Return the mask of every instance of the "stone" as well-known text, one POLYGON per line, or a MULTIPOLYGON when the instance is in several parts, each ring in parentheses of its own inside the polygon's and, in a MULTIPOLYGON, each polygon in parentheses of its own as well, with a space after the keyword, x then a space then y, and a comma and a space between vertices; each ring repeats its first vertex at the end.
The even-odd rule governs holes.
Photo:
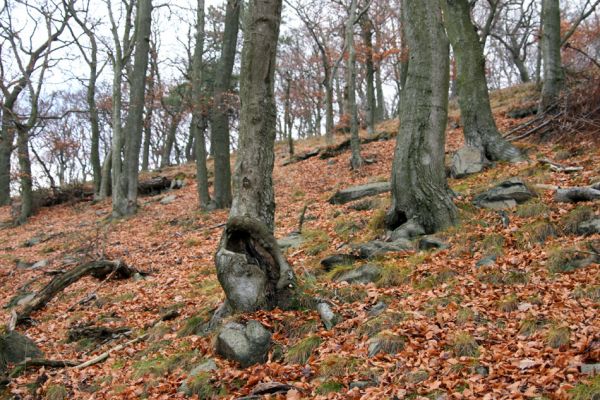
POLYGON ((375 382, 370 380, 368 381, 364 381, 360 380, 362 381, 355 381, 350 383, 349 385, 349 389, 353 389, 355 388, 362 389, 366 389, 366 388, 375 386, 378 384, 375 382))
POLYGON ((23 247, 32 247, 42 242, 42 237, 38 236, 37 236, 26 240, 23 244, 23 247))
POLYGON ((485 164, 485 160, 483 154, 480 150, 470 146, 464 146, 454 153, 450 172, 451 178, 459 179, 475 173, 481 172, 484 168, 485 164))
POLYGON ((192 396, 193 394, 188 384, 189 379, 198 376, 200 373, 213 371, 217 369, 217 366, 213 359, 209 359, 199 364, 190 371, 188 375, 188 379, 185 379, 181 384, 178 390, 179 392, 183 393, 187 396, 192 396))
POLYGON ((46 267, 48 264, 48 260, 46 259, 44 259, 37 262, 29 268, 33 270, 46 267))
POLYGON ((474 372, 479 375, 483 377, 487 377, 489 374, 489 368, 485 366, 481 365, 479 365, 474 368, 474 372))
POLYGON ((170 188, 172 190, 177 190, 183 188, 185 185, 185 180, 183 179, 174 179, 171 181, 170 188))
POLYGON ((337 323, 339 318, 337 316, 333 311, 328 303, 320 302, 322 303, 318 303, 316 307, 325 328, 325 329, 329 330, 333 328, 337 323))
POLYGON ((300 233, 296 232, 294 232, 287 236, 278 240, 277 242, 281 250, 287 249, 290 248, 296 248, 302 245, 304 241, 304 239, 300 233))
POLYGON ((328 201, 331 204, 343 204, 366 197, 373 196, 391 191, 391 186, 389 182, 376 182, 374 183, 366 184, 343 189, 335 193, 328 201))
POLYGON ((221 328, 217 336, 215 349, 218 354, 227 359, 238 362, 243 369, 254 364, 266 362, 269 348, 271 344, 271 333, 266 329, 258 321, 250 320, 245 326, 239 323, 232 322, 228 323, 221 328))
POLYGON ((589 221, 582 222, 577 228, 577 233, 581 235, 590 235, 598 233, 600 233, 600 217, 597 217, 589 221))
POLYGON ((434 236, 425 236, 419 240, 418 245, 419 250, 445 249, 449 247, 446 242, 434 236))
POLYGON ((483 258, 476 262, 476 266, 479 267, 486 266, 490 266, 495 265, 497 259, 497 255, 491 255, 483 258))
POLYGON ((17 270, 18 269, 29 269, 35 264, 18 259, 15 262, 17 270))
POLYGON ((390 252, 397 252, 411 250, 415 249, 411 241, 407 239, 399 239, 392 242, 386 242, 377 240, 357 245, 355 247, 359 254, 360 258, 366 259, 383 255, 390 252))
POLYGON ((381 269, 379 266, 372 264, 366 264, 356 269, 344 272, 335 278, 334 281, 338 282, 357 283, 368 284, 366 283, 376 282, 381 276, 381 269))
POLYGON ((384 312, 387 308, 387 304, 381 301, 377 303, 368 311, 368 316, 370 317, 374 317, 379 315, 384 312))
POLYGON ((411 240, 417 237, 426 234, 424 229, 415 219, 411 219, 394 230, 391 234, 391 240, 394 241, 401 239, 406 239, 411 240))
POLYGON ((15 364, 23 361, 28 358, 43 358, 43 353, 33 341, 27 337, 15 331, 12 331, 7 333, 0 335, 0 372, 5 370, 7 363, 15 364))
POLYGON ((320 261, 321 266, 323 267, 325 271, 330 271, 335 267, 341 265, 350 265, 354 263, 356 259, 356 256, 348 254, 335 254, 326 257, 320 261))
POLYGON ((289 390, 294 389, 294 386, 274 381, 266 382, 259 383, 251 390, 251 395, 263 395, 283 393, 287 393, 289 390))
POLYGON ((175 195, 167 195, 160 200, 160 204, 165 205, 167 205, 173 203, 177 198, 177 196, 175 195))
POLYGON ((599 375, 600 373, 600 363, 596 363, 594 364, 582 364, 580 367, 580 371, 582 374, 591 375, 599 375))
POLYGON ((514 177, 497 185, 494 187, 476 196, 473 202, 477 207, 488 208, 496 210, 500 210, 513 208, 517 205, 525 202, 536 196, 519 177, 514 177))

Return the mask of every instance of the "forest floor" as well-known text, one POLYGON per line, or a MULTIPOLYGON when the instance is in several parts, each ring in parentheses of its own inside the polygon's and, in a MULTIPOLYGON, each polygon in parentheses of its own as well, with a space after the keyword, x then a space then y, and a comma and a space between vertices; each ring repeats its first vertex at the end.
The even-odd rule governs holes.
MULTIPOLYGON (((511 165, 500 163, 480 174, 448 183, 458 195, 461 224, 437 235, 450 245, 444 250, 394 253, 373 261, 383 269, 383 278, 367 285, 332 282, 338 271, 325 272, 318 261, 331 254, 348 251, 349 245, 382 236, 381 222, 390 194, 378 195, 366 210, 358 211, 352 204, 332 205, 326 201, 339 188, 389 179, 395 140, 371 143, 362 147, 363 155, 376 161, 357 172, 349 171, 349 152, 326 161, 317 157, 282 167, 287 157, 283 144, 278 145, 274 178, 276 190, 276 238, 282 238, 297 229, 300 212, 307 206, 303 244, 285 253, 307 292, 329 298, 343 320, 330 331, 321 325, 317 312, 309 308, 290 311, 277 310, 237 316, 241 320, 257 319, 273 332, 274 343, 268 362, 243 369, 215 355, 211 336, 185 335, 196 323, 210 315, 224 297, 215 274, 213 257, 227 211, 198 212, 193 165, 165 169, 161 175, 185 175, 187 185, 181 190, 142 199, 139 214, 124 220, 109 220, 111 202, 79 203, 44 208, 25 225, 0 230, 0 305, 6 304, 24 286, 36 291, 52 278, 45 272, 68 267, 70 261, 88 258, 119 259, 151 274, 143 279, 99 281, 89 277, 81 279, 32 316, 34 324, 16 328, 36 342, 49 359, 83 361, 146 332, 150 337, 112 353, 106 361, 86 368, 30 369, 13 379, 3 395, 7 398, 89 399, 138 398, 167 399, 183 397, 177 390, 193 366, 212 358, 218 369, 195 377, 194 386, 200 398, 246 396, 261 382, 275 381, 293 385, 296 389, 272 398, 383 399, 451 399, 588 398, 600 391, 600 380, 579 372, 581 363, 600 363, 600 269, 598 263, 561 274, 555 260, 561 249, 587 250, 586 243, 599 240, 599 235, 583 237, 571 233, 579 218, 600 213, 600 203, 560 204, 553 201, 553 190, 538 189, 538 197, 508 212, 510 223, 505 227, 497 211, 476 208, 470 203, 475 195, 514 175, 531 185, 585 186, 600 178, 600 149, 591 138, 565 143, 518 143, 529 155, 529 161, 511 165), (120 337, 105 343, 87 339, 67 342, 68 329, 87 323, 112 327, 129 327, 130 337, 120 337), (391 337, 392 354, 368 355, 370 337, 391 337), (535 160, 541 156, 584 169, 570 174, 555 172, 535 160), (163 312, 176 309, 181 316, 147 329, 163 312), (31 263, 47 259, 45 266, 37 269, 18 269, 18 260, 31 263), (388 310, 374 318, 368 312, 377 302, 385 302, 388 310), (478 261, 489 255, 498 257, 493 265, 476 266, 478 261), (79 301, 94 292, 98 298, 82 305, 79 301), (170 193, 177 197, 168 205, 159 201, 170 193)), ((506 110, 536 99, 532 86, 494 94, 495 112, 502 132, 523 121, 506 118, 506 110)), ((462 130, 450 123, 448 154, 462 144, 462 130)), ((297 153, 314 148, 322 139, 311 139, 297 144, 297 153)), ((398 130, 395 120, 381 124, 377 130, 398 130)), ((8 207, 0 209, 0 220, 10 219, 8 207)), ((1 309, 0 320, 9 321, 10 309, 1 309)), ((455 106, 450 119, 457 121, 455 106)))

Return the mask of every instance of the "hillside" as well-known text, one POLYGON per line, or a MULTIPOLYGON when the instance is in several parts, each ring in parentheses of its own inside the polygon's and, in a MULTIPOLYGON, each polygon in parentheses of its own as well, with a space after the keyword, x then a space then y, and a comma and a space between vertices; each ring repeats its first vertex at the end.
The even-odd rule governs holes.
MULTIPOLYGON (((600 181, 600 151, 597 133, 572 141, 545 143, 518 142, 528 155, 529 161, 511 165, 498 163, 479 175, 449 182, 461 214, 461 225, 435 235, 448 246, 442 249, 395 252, 325 271, 319 261, 332 254, 352 252, 352 245, 383 237, 382 216, 389 203, 389 193, 337 206, 327 201, 340 188, 388 180, 396 140, 371 142, 362 148, 363 155, 376 161, 355 173, 348 169, 348 152, 329 159, 312 158, 285 166, 285 146, 278 144, 274 179, 276 190, 276 238, 283 238, 298 228, 300 214, 306 205, 301 244, 285 251, 299 278, 307 298, 292 311, 278 310, 234 317, 243 320, 258 320, 274 334, 268 362, 243 369, 215 355, 212 337, 194 334, 224 298, 214 271, 213 257, 228 211, 198 212, 193 165, 170 168, 160 173, 169 176, 185 174, 186 185, 180 190, 141 199, 141 209, 132 219, 110 220, 110 202, 66 204, 43 209, 25 225, 0 230, 0 304, 5 305, 18 293, 36 292, 53 278, 51 274, 91 259, 119 260, 149 275, 123 280, 83 278, 63 291, 44 308, 32 314, 33 324, 16 328, 36 342, 48 359, 84 362, 120 344, 145 334, 149 336, 110 354, 107 360, 85 368, 29 368, 13 378, 1 398, 161 399, 186 397, 178 391, 184 381, 200 398, 248 396, 261 383, 275 381, 291 385, 295 388, 269 398, 407 399, 471 399, 564 398, 587 399, 600 394, 600 380, 585 373, 600 363, 600 270, 597 258, 583 264, 599 246, 600 234, 580 236, 578 226, 600 214, 600 202, 558 203, 553 198, 555 187, 585 186, 600 181), (473 206, 473 197, 512 177, 519 177, 536 192, 536 197, 504 213, 473 206), (128 327, 128 333, 99 340, 85 338, 68 341, 69 331, 87 324, 112 328, 128 327), (376 264, 380 278, 369 284, 338 282, 343 273, 365 264, 376 264), (327 298, 340 322, 327 331, 309 299, 327 298), (537 160, 543 158, 583 169, 572 173, 555 171, 537 160), (199 365, 205 368, 188 380, 189 372, 199 365), (168 312, 176 310, 165 321, 154 323, 168 312), (382 350, 370 356, 374 343, 382 350), (160 201, 173 194, 172 202, 160 201), (31 264, 47 260, 34 268, 31 264)), ((529 106, 536 97, 532 85, 493 94, 493 106, 502 132, 524 121, 505 117, 512 108, 529 106)), ((448 138, 448 154, 463 144, 456 105, 451 110, 448 138)), ((297 143, 299 154, 322 144, 320 138, 297 143)), ((380 131, 396 132, 398 121, 387 121, 378 127, 380 131)), ((0 208, 0 222, 10 218, 10 209, 0 208)), ((1 309, 1 321, 9 321, 11 309, 1 309)))

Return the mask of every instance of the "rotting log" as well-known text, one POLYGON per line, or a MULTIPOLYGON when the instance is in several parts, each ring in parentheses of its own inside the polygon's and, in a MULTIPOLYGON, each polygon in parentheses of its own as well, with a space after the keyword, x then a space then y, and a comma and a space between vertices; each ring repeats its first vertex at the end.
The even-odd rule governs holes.
POLYGON ((138 195, 154 195, 162 193, 164 191, 169 189, 171 185, 171 179, 163 176, 156 176, 158 177, 153 177, 147 180, 141 181, 138 184, 138 195))
POLYGON ((83 277, 90 275, 97 279, 105 279, 110 276, 115 279, 126 279, 132 277, 135 273, 146 274, 119 261, 101 260, 97 260, 84 264, 80 265, 67 271, 63 274, 57 275, 29 301, 23 307, 17 315, 17 325, 21 324, 29 320, 31 313, 41 309, 59 293, 72 284, 76 282, 83 277))
POLYGON ((74 342, 83 339, 91 339, 95 341, 102 342, 114 339, 114 338, 131 332, 131 328, 127 327, 121 327, 113 328, 102 326, 81 325, 77 326, 74 326, 69 329, 67 335, 67 342, 74 342))
POLYGON ((599 190, 591 186, 589 187, 581 187, 561 188, 557 189, 553 199, 557 202, 566 203, 573 203, 598 200, 600 199, 600 190, 599 190))
POLYGON ((235 311, 254 311, 261 308, 271 309, 278 306, 285 307, 285 303, 290 300, 292 290, 295 286, 295 276, 293 270, 283 256, 275 239, 268 229, 265 224, 256 219, 248 217, 233 217, 228 222, 224 231, 215 259, 218 279, 226 294, 228 306, 235 311))

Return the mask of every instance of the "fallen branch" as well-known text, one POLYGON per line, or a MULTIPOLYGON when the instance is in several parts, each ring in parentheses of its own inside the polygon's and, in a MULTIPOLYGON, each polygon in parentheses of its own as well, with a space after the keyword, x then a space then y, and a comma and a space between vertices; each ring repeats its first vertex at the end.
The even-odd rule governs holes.
POLYGON ((56 276, 29 301, 24 306, 17 318, 16 324, 18 325, 30 319, 30 315, 35 311, 41 309, 59 293, 69 286, 85 276, 90 275, 98 279, 103 279, 112 274, 117 279, 128 279, 136 273, 146 274, 126 265, 119 261, 97 260, 84 264, 80 265, 62 274, 56 276))
POLYGON ((554 196, 554 200, 557 202, 570 203, 574 203, 588 201, 592 201, 600 199, 600 190, 598 190, 593 187, 573 187, 569 188, 558 188, 554 196))
POLYGON ((540 158, 542 159, 538 159, 538 162, 545 165, 550 165, 550 170, 556 172, 560 172, 569 173, 576 172, 580 171, 584 169, 583 167, 567 166, 557 163, 546 158, 540 158))
POLYGON ((116 346, 97 356, 83 363, 74 366, 75 369, 82 369, 99 363, 105 361, 109 357, 111 353, 121 350, 129 346, 142 341, 146 339, 150 334, 144 334, 138 337, 116 346))
POLYGON ((14 376, 15 369, 19 369, 21 367, 25 368, 34 367, 43 367, 54 368, 73 367, 79 364, 77 361, 67 360, 61 360, 39 359, 28 359, 15 365, 13 371, 10 376, 14 376))

